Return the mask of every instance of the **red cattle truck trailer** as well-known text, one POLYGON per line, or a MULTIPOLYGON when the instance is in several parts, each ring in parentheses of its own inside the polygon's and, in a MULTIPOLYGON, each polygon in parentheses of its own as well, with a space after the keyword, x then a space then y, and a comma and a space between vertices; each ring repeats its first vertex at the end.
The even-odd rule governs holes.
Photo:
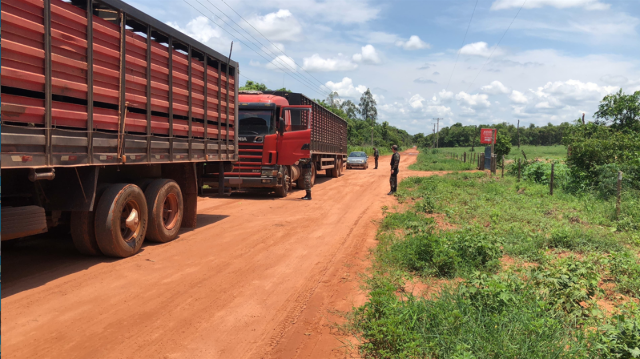
POLYGON ((1 93, 2 241, 41 233, 59 224, 70 224, 72 238, 79 251, 86 254, 126 257, 137 253, 144 239, 165 243, 176 237, 180 227, 196 227, 198 178, 202 173, 231 171, 233 162, 237 161, 237 84, 238 64, 208 47, 121 1, 115 0, 2 0, 1 93))
MULTIPOLYGON (((239 160, 231 172, 225 173, 225 185, 232 189, 244 189, 263 188, 274 191, 278 197, 286 197, 293 183, 297 183, 300 188, 304 186, 304 181, 299 164, 300 159, 312 159, 312 185, 315 181, 317 171, 324 170, 328 176, 339 178, 346 164, 347 148, 347 125, 346 121, 304 95, 300 93, 291 93, 279 91, 241 91, 239 96, 238 133, 239 160)), ((215 175, 204 178, 204 183, 214 188, 219 187, 219 178, 215 175)))

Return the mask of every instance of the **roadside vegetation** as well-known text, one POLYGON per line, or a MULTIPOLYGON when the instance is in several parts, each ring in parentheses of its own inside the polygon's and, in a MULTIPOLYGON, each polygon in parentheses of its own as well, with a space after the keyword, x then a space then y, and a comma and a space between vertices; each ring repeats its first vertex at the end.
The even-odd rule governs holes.
MULTIPOLYGON (((358 350, 364 357, 381 358, 640 358, 640 177, 638 116, 633 120, 616 121, 615 116, 599 117, 604 112, 601 105, 598 122, 585 124, 579 121, 565 129, 564 144, 572 150, 566 160, 555 159, 555 192, 549 196, 550 161, 529 158, 522 167, 522 181, 517 180, 517 168, 508 164, 505 179, 485 173, 458 172, 442 176, 408 178, 402 182, 396 195, 400 204, 394 209, 383 208, 385 215, 377 236, 379 243, 372 254, 372 267, 366 276, 365 285, 369 295, 368 302, 350 312, 348 324, 342 328, 358 338, 358 350), (619 169, 625 172, 619 215, 616 211, 616 184, 619 169)), ((442 152, 423 150, 413 168, 431 170, 441 161, 442 152)), ((615 108, 619 100, 634 103, 619 92, 616 98, 605 97, 603 104, 615 108)), ((627 115, 630 110, 617 112, 627 115)))
POLYGON ((462 153, 453 152, 446 149, 424 149, 419 152, 417 162, 409 166, 409 170, 424 171, 456 171, 471 170, 476 168, 476 162, 471 161, 471 154, 467 154, 468 158, 466 163, 458 159, 452 158, 451 154, 455 154, 462 157, 462 153))

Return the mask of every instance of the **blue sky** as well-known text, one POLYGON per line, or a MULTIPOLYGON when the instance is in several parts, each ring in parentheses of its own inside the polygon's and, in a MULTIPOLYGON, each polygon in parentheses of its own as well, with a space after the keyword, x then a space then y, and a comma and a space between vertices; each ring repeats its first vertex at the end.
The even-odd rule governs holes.
POLYGON ((432 131, 433 118, 440 117, 444 126, 455 123, 472 124, 522 121, 521 125, 555 123, 574 120, 584 113, 590 120, 602 97, 621 88, 626 92, 640 90, 640 0, 528 0, 523 4, 523 0, 476 0, 468 0, 381 1, 361 0, 283 0, 261 1, 231 0, 124 0, 129 3, 226 54, 231 40, 235 41, 233 59, 240 62, 241 83, 249 79, 267 84, 271 88, 285 87, 315 98, 325 98, 331 90, 338 92, 341 98, 357 102, 362 92, 370 87, 378 103, 379 121, 386 121, 411 133, 432 131), (514 22, 498 46, 499 41, 512 21, 514 22), (469 31, 463 44, 463 39, 468 26, 469 31))

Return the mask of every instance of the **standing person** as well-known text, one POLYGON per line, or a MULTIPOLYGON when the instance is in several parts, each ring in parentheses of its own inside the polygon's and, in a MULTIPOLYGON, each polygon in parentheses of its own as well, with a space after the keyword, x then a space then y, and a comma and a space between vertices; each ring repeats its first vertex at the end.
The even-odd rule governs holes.
POLYGON ((304 200, 311 200, 311 189, 312 171, 312 167, 311 159, 301 159, 299 162, 303 173, 301 174, 304 176, 304 180, 306 195, 300 199, 304 200))
POLYGON ((375 168, 373 169, 377 169, 378 168, 378 164, 379 152, 377 148, 373 146, 374 152, 373 156, 374 154, 375 164, 375 168))
POLYGON ((397 151, 398 149, 397 145, 393 145, 392 148, 393 154, 391 158, 391 169, 390 182, 391 190, 388 195, 394 194, 397 190, 397 176, 399 171, 400 155, 397 151))

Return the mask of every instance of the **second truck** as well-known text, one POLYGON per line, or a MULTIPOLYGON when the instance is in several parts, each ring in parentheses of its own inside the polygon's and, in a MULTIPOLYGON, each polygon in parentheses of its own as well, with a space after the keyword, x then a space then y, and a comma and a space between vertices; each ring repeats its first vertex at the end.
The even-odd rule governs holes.
MULTIPOLYGON (((277 91, 240 91, 238 99, 238 136, 239 158, 232 171, 225 173, 225 187, 235 190, 252 189, 263 189, 274 192, 278 197, 285 197, 295 183, 299 189, 305 185, 299 164, 301 159, 312 159, 312 186, 315 181, 317 171, 324 171, 328 177, 339 177, 345 168, 347 153, 347 122, 321 105, 302 94, 277 91)), ((203 178, 205 184, 218 189, 218 175, 203 178)))

